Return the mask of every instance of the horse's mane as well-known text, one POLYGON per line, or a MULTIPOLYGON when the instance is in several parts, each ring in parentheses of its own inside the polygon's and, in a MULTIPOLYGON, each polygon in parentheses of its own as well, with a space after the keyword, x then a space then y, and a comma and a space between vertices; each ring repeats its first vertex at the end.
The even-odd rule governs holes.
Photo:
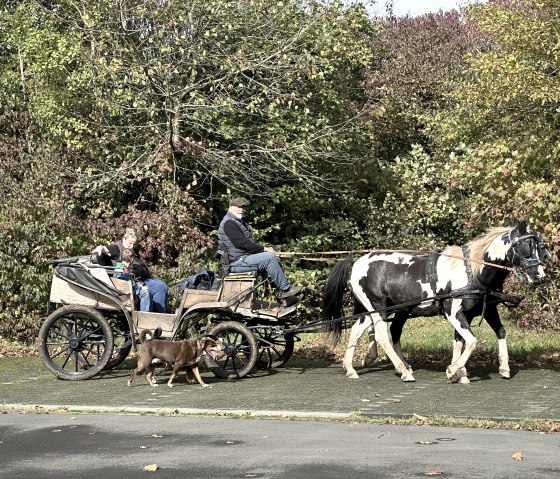
MULTIPOLYGON (((490 227, 483 235, 468 242, 466 246, 469 248, 469 257, 480 262, 484 260, 484 256, 490 245, 497 237, 512 230, 512 227, 490 227)), ((463 255, 461 246, 450 246, 445 250, 451 255, 460 257, 463 255)), ((477 262, 471 262, 471 267, 473 275, 477 275, 484 264, 477 262)), ((457 262, 457 266, 461 266, 462 262, 457 262)))

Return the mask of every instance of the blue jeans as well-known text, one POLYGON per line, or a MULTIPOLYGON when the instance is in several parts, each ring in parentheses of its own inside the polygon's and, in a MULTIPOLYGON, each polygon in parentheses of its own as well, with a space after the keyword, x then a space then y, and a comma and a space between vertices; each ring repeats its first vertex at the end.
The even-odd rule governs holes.
POLYGON ((141 285, 137 283, 134 283, 133 288, 135 295, 139 297, 140 300, 139 311, 148 311, 148 312, 152 310, 152 303, 151 298, 150 291, 146 289, 143 289, 141 285))
POLYGON ((164 313, 166 312, 166 307, 168 292, 168 287, 166 283, 159 279, 153 278, 144 280, 144 282, 148 287, 152 302, 153 308, 153 312, 164 313))
POLYGON ((267 252, 261 252, 263 253, 252 254, 239 259, 230 264, 230 272, 235 273, 240 273, 254 271, 265 271, 273 282, 278 290, 283 291, 287 290, 290 286, 290 284, 282 269, 279 258, 275 254, 267 252))

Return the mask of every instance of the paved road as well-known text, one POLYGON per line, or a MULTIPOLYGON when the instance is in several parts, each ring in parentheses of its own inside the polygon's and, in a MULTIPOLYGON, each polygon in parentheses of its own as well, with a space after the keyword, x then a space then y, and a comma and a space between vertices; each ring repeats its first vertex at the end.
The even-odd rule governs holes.
POLYGON ((8 479, 135 479, 139 477, 204 479, 255 478, 278 479, 404 478, 437 476, 444 477, 497 479, 560 478, 560 434, 542 434, 525 431, 382 425, 347 422, 332 422, 229 419, 221 418, 94 415, 2 414, 0 418, 0 477, 8 479), (143 467, 157 463, 158 469, 154 472, 145 472, 143 467))
MULTIPOLYGON (((185 383, 184 374, 176 382, 175 387, 169 388, 163 384, 158 388, 149 387, 142 377, 137 377, 132 387, 127 387, 127 376, 135 361, 127 359, 122 368, 105 372, 91 380, 75 382, 58 380, 46 370, 38 358, 1 358, 0 363, 0 408, 33 409, 37 406, 57 408, 66 406, 69 410, 106 411, 165 411, 222 413, 234 412, 265 416, 333 417, 344 418, 353 415, 410 417, 411 415, 502 420, 522 420, 527 418, 560 421, 560 369, 521 369, 513 371, 513 378, 509 380, 501 379, 494 366, 470 370, 471 385, 447 384, 443 367, 417 367, 415 373, 416 383, 402 383, 387 364, 364 370, 359 380, 350 380, 345 377, 339 363, 290 360, 285 367, 270 371, 260 371, 242 380, 234 382, 215 378, 208 372, 201 373, 211 389, 185 383)), ((168 376, 168 371, 163 370, 160 374, 162 383, 168 376)))

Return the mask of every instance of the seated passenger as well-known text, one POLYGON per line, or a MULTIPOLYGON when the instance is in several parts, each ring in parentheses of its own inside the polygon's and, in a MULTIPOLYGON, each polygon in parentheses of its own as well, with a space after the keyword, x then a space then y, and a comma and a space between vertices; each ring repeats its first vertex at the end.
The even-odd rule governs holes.
POLYGON ((230 201, 228 211, 220 224, 218 231, 218 238, 225 246, 229 258, 230 272, 235 273, 240 273, 252 271, 265 271, 276 286, 278 298, 285 298, 297 295, 302 290, 302 286, 291 285, 284 273, 279 260, 272 247, 264 247, 253 240, 251 227, 243 220, 247 203, 243 198, 235 198, 230 201))
POLYGON ((142 276, 142 280, 149 290, 152 302, 154 312, 165 313, 168 294, 168 286, 162 280, 155 278, 151 275, 145 262, 139 256, 134 247, 137 241, 137 237, 135 231, 131 228, 127 228, 121 240, 106 246, 97 246, 92 252, 98 256, 98 264, 112 265, 121 260, 122 252, 126 249, 131 249, 134 255, 134 260, 135 264, 142 265, 143 271, 142 276))
POLYGON ((132 278, 133 282, 133 288, 135 295, 140 299, 139 311, 152 311, 152 299, 150 291, 144 281, 149 273, 143 261, 136 261, 133 249, 127 248, 121 253, 121 263, 116 264, 117 268, 122 263, 125 267, 127 271, 118 278, 121 279, 128 279, 132 278))

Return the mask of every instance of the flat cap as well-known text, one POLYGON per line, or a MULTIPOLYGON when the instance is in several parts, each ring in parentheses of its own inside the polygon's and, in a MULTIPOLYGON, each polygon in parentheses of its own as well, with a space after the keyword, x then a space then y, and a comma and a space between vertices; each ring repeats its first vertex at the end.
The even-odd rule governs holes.
POLYGON ((231 206, 240 207, 244 207, 248 205, 248 201, 242 198, 234 198, 230 200, 229 204, 230 208, 231 206))

